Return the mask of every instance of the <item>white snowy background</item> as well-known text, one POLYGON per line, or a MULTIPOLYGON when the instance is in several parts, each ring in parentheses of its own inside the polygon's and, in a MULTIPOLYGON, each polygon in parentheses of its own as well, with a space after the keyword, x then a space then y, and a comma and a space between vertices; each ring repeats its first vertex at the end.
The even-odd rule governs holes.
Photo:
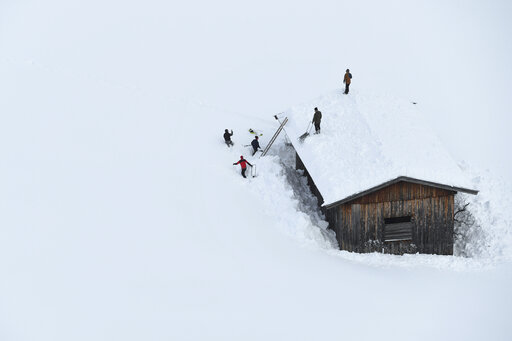
POLYGON ((325 339, 482 340, 511 340, 512 303, 511 180, 509 89, 512 81, 510 1, 281 1, 129 1, 0 0, 0 340, 321 340, 325 339), (249 127, 263 130, 263 146, 277 127, 272 115, 340 88, 345 68, 352 69, 354 93, 377 92, 386 98, 413 101, 480 194, 469 199, 478 223, 464 257, 412 255, 353 254, 339 251, 306 190, 304 181, 292 168, 291 152, 281 138, 267 158, 255 159, 260 176, 245 180, 233 164, 241 154, 248 155, 249 127), (226 127, 234 130, 235 149, 227 150, 220 137, 226 127))

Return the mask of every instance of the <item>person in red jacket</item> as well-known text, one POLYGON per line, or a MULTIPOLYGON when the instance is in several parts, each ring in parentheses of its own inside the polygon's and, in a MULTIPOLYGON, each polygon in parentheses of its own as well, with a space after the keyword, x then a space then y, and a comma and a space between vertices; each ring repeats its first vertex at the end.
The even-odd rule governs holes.
POLYGON ((252 168, 252 164, 248 162, 248 161, 243 158, 243 156, 240 156, 240 160, 237 162, 232 164, 235 165, 240 164, 241 166, 241 173, 244 178, 246 178, 245 171, 246 173, 247 164, 249 164, 252 168))

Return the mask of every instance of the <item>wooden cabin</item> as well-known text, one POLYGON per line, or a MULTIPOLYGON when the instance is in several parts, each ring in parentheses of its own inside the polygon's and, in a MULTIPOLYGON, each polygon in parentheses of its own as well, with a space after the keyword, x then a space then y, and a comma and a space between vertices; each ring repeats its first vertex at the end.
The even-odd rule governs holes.
POLYGON ((454 243, 454 195, 459 192, 477 194, 476 190, 469 189, 473 184, 433 132, 417 107, 406 100, 392 98, 388 94, 378 95, 362 92, 346 96, 333 92, 324 96, 293 107, 279 115, 278 119, 287 122, 284 130, 296 154, 296 168, 304 171, 312 192, 318 199, 318 203, 337 239, 340 249, 355 252, 420 253, 452 255, 454 243), (306 123, 311 122, 315 106, 322 112, 321 134, 304 133, 306 123))
MULTIPOLYGON (((379 252, 396 254, 417 253, 452 255, 454 242, 454 197, 457 191, 477 195, 477 191, 463 188, 450 186, 403 176, 399 176, 395 179, 324 206, 322 208, 331 229, 335 232, 340 249, 350 251, 363 253, 372 252, 379 252)), ((296 168, 304 171, 313 194, 317 197, 320 207, 324 202, 323 197, 298 154, 296 154, 296 168)))

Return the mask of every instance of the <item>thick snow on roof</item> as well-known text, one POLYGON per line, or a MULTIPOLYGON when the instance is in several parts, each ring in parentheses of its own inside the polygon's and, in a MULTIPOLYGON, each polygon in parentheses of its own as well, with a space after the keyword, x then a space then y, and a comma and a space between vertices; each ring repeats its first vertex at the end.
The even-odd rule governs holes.
POLYGON ((286 132, 324 199, 323 205, 327 205, 401 176, 406 176, 456 187, 471 188, 471 184, 430 127, 426 123, 418 109, 413 103, 388 96, 353 92, 348 95, 343 95, 340 90, 307 103, 293 107, 283 114, 290 120, 285 127, 286 132), (301 143, 298 139, 306 130, 313 117, 315 106, 322 112, 321 134, 315 135, 313 126, 310 136, 301 143))

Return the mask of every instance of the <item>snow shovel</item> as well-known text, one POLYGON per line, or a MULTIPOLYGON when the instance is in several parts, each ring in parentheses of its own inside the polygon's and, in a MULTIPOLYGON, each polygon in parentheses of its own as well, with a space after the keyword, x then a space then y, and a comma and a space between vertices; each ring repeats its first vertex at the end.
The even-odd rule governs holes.
POLYGON ((299 137, 299 141, 302 143, 309 135, 310 128, 312 127, 312 123, 310 122, 306 131, 306 132, 299 137))

